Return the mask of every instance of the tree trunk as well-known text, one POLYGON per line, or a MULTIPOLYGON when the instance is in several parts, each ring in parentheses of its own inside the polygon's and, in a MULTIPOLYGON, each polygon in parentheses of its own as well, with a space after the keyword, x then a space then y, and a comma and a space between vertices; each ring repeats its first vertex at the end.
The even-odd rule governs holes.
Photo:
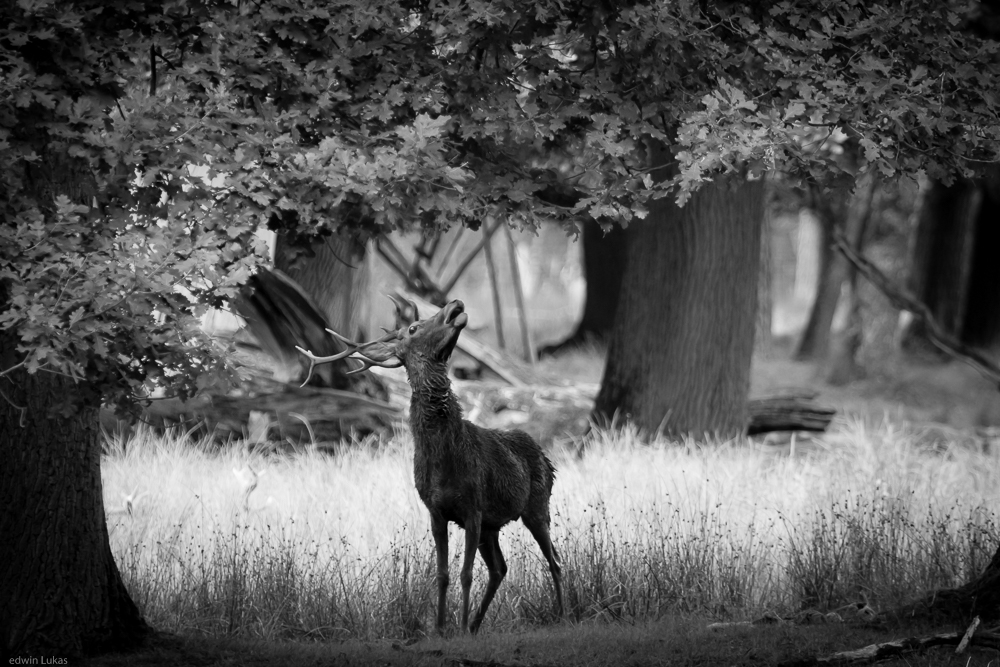
MULTIPOLYGON (((44 370, 30 376, 24 369, 14 369, 0 377, 0 601, 0 658, 68 657, 134 647, 150 632, 124 585, 111 552, 104 508, 100 465, 99 414, 96 391, 44 370), (89 408, 70 408, 68 397, 82 405, 86 396, 94 397, 89 408)), ((24 170, 23 181, 30 184, 39 207, 46 212, 59 194, 90 205, 96 194, 89 166, 64 154, 51 154, 40 148, 41 159, 24 170)), ((21 341, 15 331, 0 331, 0 370, 9 371, 21 360, 15 350, 21 341)), ((0 312, 4 312, 9 295, 0 280, 0 312)))
MULTIPOLYGON (((370 292, 371 272, 365 246, 354 237, 337 234, 319 239, 306 248, 290 244, 284 234, 278 233, 275 250, 275 267, 290 277, 311 296, 332 329, 353 340, 366 340, 370 329, 370 292)), ((349 366, 344 363, 330 364, 317 376, 321 381, 320 386, 351 391, 384 400, 389 396, 383 383, 370 373, 346 375, 349 366)))
POLYGON ((583 315, 574 333, 561 342, 543 347, 538 356, 555 354, 591 341, 605 342, 609 337, 615 322, 621 285, 626 263, 626 239, 629 231, 617 225, 605 232, 595 220, 588 219, 582 223, 583 274, 586 280, 586 291, 583 315))
POLYGON ((970 345, 993 350, 1000 348, 1000 292, 997 288, 1000 283, 1000 263, 996 260, 1000 252, 1000 210, 1000 167, 993 166, 986 173, 985 177, 976 182, 983 195, 977 216, 975 245, 973 252, 967 299, 967 310, 962 329, 962 341, 970 345))
POLYGON ((771 242, 772 238, 772 228, 770 211, 766 210, 762 219, 761 240, 761 251, 758 282, 758 305, 757 310, 754 351, 760 358, 766 359, 770 354, 773 343, 772 329, 773 323, 773 275, 771 242))
MULTIPOLYGON (((53 411, 69 395, 76 395, 81 389, 66 378, 42 372, 32 376, 19 369, 0 380, 0 458, 4 463, 0 477, 0 613, 0 637, 4 656, 28 658, 42 656, 68 657, 135 646, 149 631, 125 588, 111 552, 103 502, 97 409, 83 409, 68 417, 53 411)), ((14 350, 14 339, 8 334, 0 336, 0 350, 14 350)), ((10 354, 4 354, 4 368, 10 367, 10 354)))
POLYGON ((837 254, 833 246, 834 234, 842 209, 836 200, 838 194, 828 195, 821 192, 818 187, 814 187, 811 192, 814 211, 820 224, 820 238, 818 279, 815 298, 807 321, 794 356, 799 361, 817 361, 825 359, 829 351, 831 336, 831 328, 841 294, 842 285, 847 275, 846 261, 837 254))
MULTIPOLYGON (((864 369, 858 364, 857 354, 861 347, 863 339, 863 326, 861 312, 861 301, 858 294, 857 270, 841 256, 837 258, 845 264, 848 307, 848 319, 845 329, 834 339, 827 370, 827 382, 832 385, 841 386, 864 376, 864 369)), ((863 253, 865 235, 871 216, 876 186, 876 178, 870 173, 859 177, 855 190, 851 195, 844 224, 844 233, 847 243, 859 254, 863 253)))
MULTIPOLYGON (((950 334, 960 341, 969 301, 969 279, 973 264, 977 221, 982 203, 982 192, 972 181, 960 181, 948 187, 936 182, 931 184, 924 198, 918 221, 910 268, 909 290, 929 308, 936 321, 950 334)), ((902 346, 905 350, 938 356, 940 352, 929 342, 922 321, 915 321, 902 335, 902 346)))
POLYGON ((627 260, 617 316, 611 335, 603 381, 594 409, 594 419, 608 423, 617 417, 628 419, 649 435, 660 431, 670 436, 716 434, 725 438, 742 432, 746 425, 746 404, 756 316, 764 183, 731 176, 702 186, 682 209, 667 197, 652 202, 647 219, 630 224, 627 246, 627 260))
POLYGON ((331 327, 343 335, 355 339, 366 338, 369 332, 369 293, 371 273, 367 259, 365 245, 354 238, 339 234, 324 237, 314 242, 307 248, 291 245, 285 235, 279 233, 276 238, 275 257, 275 268, 280 270, 297 282, 315 301, 326 317, 331 327))

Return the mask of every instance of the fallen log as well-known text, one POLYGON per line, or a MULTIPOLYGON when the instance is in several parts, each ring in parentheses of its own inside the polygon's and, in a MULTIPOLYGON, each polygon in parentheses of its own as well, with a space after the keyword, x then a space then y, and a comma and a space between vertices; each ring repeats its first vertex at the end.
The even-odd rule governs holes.
POLYGON ((283 433, 295 432, 312 437, 319 433, 323 439, 335 439, 351 430, 362 433, 388 427, 402 415, 399 408, 387 402, 350 392, 320 387, 282 384, 274 390, 240 395, 203 394, 187 400, 176 398, 153 399, 143 412, 142 420, 155 426, 204 424, 209 431, 222 435, 246 435, 252 413, 262 413, 276 424, 283 433))
MULTIPOLYGON (((958 646, 964 637, 966 632, 951 632, 920 637, 912 637, 871 645, 858 649, 836 653, 828 656, 803 658, 780 663, 778 667, 814 667, 874 662, 925 650, 937 646, 958 646)), ((993 631, 976 633, 969 641, 969 645, 987 648, 1000 648, 1000 634, 993 631)))
POLYGON ((754 435, 777 431, 802 431, 821 432, 826 430, 837 410, 816 404, 813 400, 813 395, 802 394, 750 399, 747 404, 748 418, 747 435, 754 435))

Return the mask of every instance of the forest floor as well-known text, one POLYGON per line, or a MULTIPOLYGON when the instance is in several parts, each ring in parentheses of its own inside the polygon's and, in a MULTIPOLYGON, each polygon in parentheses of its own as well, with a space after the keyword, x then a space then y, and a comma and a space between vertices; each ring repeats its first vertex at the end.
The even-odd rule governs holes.
MULTIPOLYGON (((710 630, 712 619, 694 614, 635 624, 590 620, 508 631, 489 628, 489 622, 477 638, 458 634, 454 628, 448 636, 406 640, 349 640, 333 642, 275 642, 237 638, 161 635, 139 652, 107 655, 80 663, 104 667, 186 665, 276 666, 281 665, 456 665, 500 667, 632 665, 750 665, 773 666, 896 639, 958 629, 915 627, 881 630, 850 624, 736 626, 710 630)), ((967 440, 972 447, 993 447, 1000 421, 1000 394, 972 370, 959 363, 907 362, 883 366, 892 370, 872 373, 866 378, 838 388, 826 384, 812 365, 790 361, 786 352, 780 351, 754 364, 751 396, 764 396, 793 391, 815 392, 817 402, 838 409, 838 420, 906 422, 921 425, 927 445, 939 440, 949 445, 967 440)), ((537 437, 573 440, 587 430, 587 401, 564 409, 530 409, 505 426, 531 425, 537 437)), ((598 350, 587 350, 540 364, 539 373, 554 383, 583 388, 583 393, 596 392, 602 369, 598 350)), ((952 647, 938 647, 880 663, 893 666, 1000 666, 1000 650, 973 648, 958 656, 952 647)), ((475 384, 459 383, 463 399, 475 391, 475 384)), ((788 442, 778 439, 765 444, 788 448, 788 442)))
MULTIPOLYGON (((139 652, 108 655, 81 663, 94 667, 163 667, 179 665, 249 667, 361 665, 443 667, 534 667, 689 666, 724 667, 777 666, 897 639, 940 631, 926 628, 912 628, 890 632, 839 624, 804 626, 794 625, 744 626, 712 631, 703 618, 673 619, 638 625, 612 625, 600 623, 571 623, 514 633, 491 633, 486 627, 479 636, 430 637, 416 642, 351 640, 338 643, 268 642, 264 641, 162 636, 139 652)), ((1000 651, 973 647, 957 655, 954 646, 941 646, 879 662, 888 667, 996 667, 1000 662, 1000 651)))

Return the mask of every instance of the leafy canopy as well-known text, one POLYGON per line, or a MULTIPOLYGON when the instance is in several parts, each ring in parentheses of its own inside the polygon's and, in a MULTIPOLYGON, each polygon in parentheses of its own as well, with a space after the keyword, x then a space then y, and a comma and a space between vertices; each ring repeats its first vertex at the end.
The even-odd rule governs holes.
POLYGON ((824 147, 835 132, 844 132, 863 156, 862 168, 890 176, 925 171, 935 178, 971 174, 978 164, 997 161, 997 45, 975 31, 984 10, 976 3, 917 0, 875 3, 845 0, 607 2, 483 0, 287 0, 267 1, 16 0, 0 7, 0 328, 18 342, 6 364, 86 378, 96 394, 122 399, 138 393, 146 380, 176 381, 184 391, 215 362, 209 343, 178 323, 230 298, 265 254, 253 233, 264 225, 304 238, 345 228, 366 235, 417 224, 438 228, 496 217, 518 226, 589 215, 610 223, 644 215, 647 199, 674 193, 682 203, 693 188, 721 173, 748 169, 753 176, 776 168, 810 180, 837 177, 843 169, 824 147), (646 150, 650 140, 671 148, 673 164, 650 164, 646 150))

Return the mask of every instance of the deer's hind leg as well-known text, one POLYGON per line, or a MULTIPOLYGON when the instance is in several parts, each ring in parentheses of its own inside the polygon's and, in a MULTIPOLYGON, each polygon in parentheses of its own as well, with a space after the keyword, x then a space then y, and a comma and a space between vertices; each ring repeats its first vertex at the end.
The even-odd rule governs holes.
POLYGON ((548 564, 554 584, 556 603, 556 613, 561 619, 564 615, 564 611, 561 581, 561 566, 558 554, 551 540, 548 520, 526 516, 521 519, 538 544, 548 564))
POLYGON ((479 552, 487 568, 489 575, 487 586, 477 614, 469 628, 472 633, 476 633, 484 619, 487 610, 492 601, 499 586, 507 573, 507 566, 498 542, 499 530, 483 530, 480 537, 479 552))

